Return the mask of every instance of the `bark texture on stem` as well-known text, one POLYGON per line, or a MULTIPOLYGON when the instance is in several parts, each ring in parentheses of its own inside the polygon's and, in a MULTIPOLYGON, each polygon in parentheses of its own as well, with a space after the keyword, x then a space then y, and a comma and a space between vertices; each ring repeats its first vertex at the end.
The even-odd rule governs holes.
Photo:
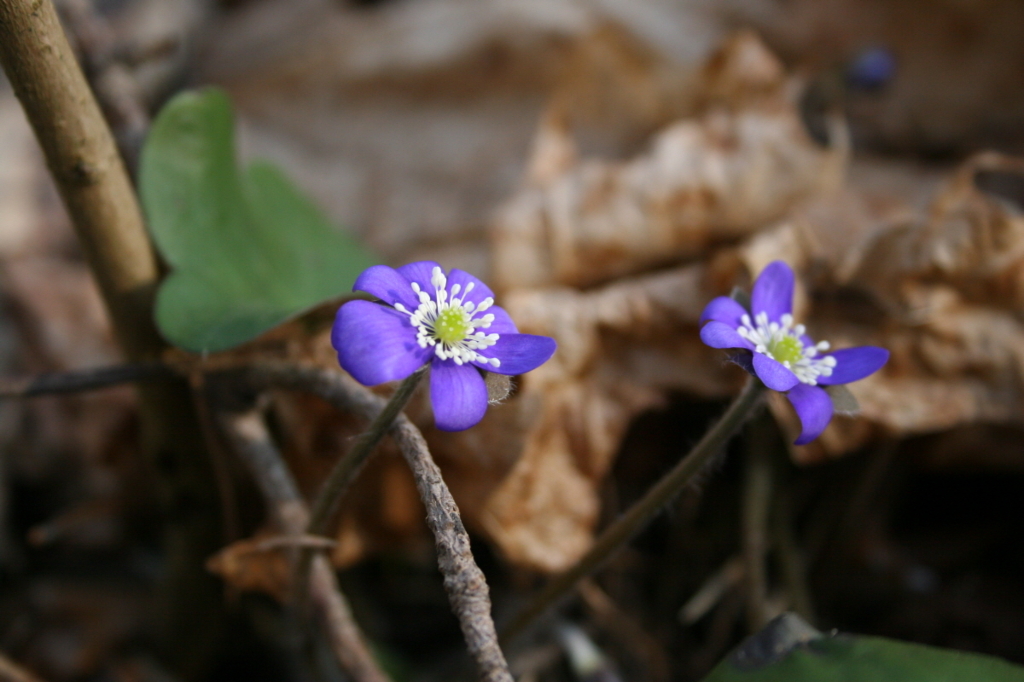
MULTIPOLYGON (((462 522, 458 508, 433 459, 421 433, 404 414, 399 414, 389 432, 396 442, 413 473, 420 496, 427 510, 427 523, 435 538, 439 566, 452 609, 459 621, 470 653, 477 665, 480 679, 486 682, 513 682, 507 663, 499 645, 492 616, 488 585, 471 552, 469 537, 462 522)), ((386 406, 387 401, 361 386, 346 375, 317 368, 273 363, 264 363, 245 370, 245 378, 255 386, 284 388, 313 393, 340 409, 358 414, 372 421, 386 406)))
MULTIPOLYGON (((289 470, 271 439, 264 423, 256 410, 222 415, 220 421, 225 432, 257 482, 277 526, 287 535, 302 536, 309 519, 308 509, 289 470)), ((311 599, 326 628, 331 647, 343 669, 357 682, 388 682, 389 678, 378 666, 352 616, 348 603, 340 589, 333 568, 325 556, 317 555, 312 560, 309 579, 311 599)))
POLYGON ((131 360, 155 358, 164 346, 152 320, 152 303, 158 276, 157 262, 145 231, 142 215, 131 184, 110 131, 63 32, 51 0, 0 0, 0 60, 33 128, 110 311, 116 336, 131 360))
MULTIPOLYGON (((0 0, 0 61, 36 135, 104 299, 117 340, 130 361, 157 360, 165 347, 153 321, 153 303, 159 272, 135 194, 111 134, 60 25, 52 0, 0 0)), ((158 473, 158 492, 165 521, 164 546, 168 564, 160 594, 158 618, 162 642, 178 673, 187 679, 204 677, 222 631, 222 601, 218 581, 204 570, 204 560, 219 547, 221 537, 216 487, 186 382, 179 380, 140 385, 143 448, 158 473)))

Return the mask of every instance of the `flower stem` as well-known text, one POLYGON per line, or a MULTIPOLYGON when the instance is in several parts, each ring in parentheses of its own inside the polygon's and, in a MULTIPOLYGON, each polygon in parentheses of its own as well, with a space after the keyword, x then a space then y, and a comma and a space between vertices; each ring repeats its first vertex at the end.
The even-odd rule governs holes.
MULTIPOLYGON (((344 494, 365 463, 406 405, 427 369, 426 365, 402 381, 383 409, 345 455, 340 458, 322 486, 312 506, 305 534, 311 536, 327 535, 331 518, 344 494)), ((300 553, 295 576, 295 600, 306 600, 309 572, 315 550, 306 547, 300 553)))
POLYGON ((587 554, 569 569, 552 580, 543 589, 502 632, 501 640, 507 643, 519 635, 538 617, 568 594, 580 580, 596 570, 610 556, 651 520, 673 496, 683 489, 704 466, 729 440, 759 404, 766 388, 758 379, 752 377, 721 418, 704 436, 696 446, 638 502, 604 531, 587 554))

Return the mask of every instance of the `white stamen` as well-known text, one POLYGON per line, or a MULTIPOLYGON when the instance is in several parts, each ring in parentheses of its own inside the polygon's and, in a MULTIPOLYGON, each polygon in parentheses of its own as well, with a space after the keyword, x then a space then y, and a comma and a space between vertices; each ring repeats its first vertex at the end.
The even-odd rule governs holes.
MULTIPOLYGON (((417 344, 422 348, 433 347, 436 356, 442 360, 452 359, 459 366, 467 363, 476 362, 500 368, 500 359, 483 356, 476 351, 493 346, 500 339, 499 334, 477 331, 489 328, 496 318, 492 313, 475 317, 495 304, 491 296, 477 304, 465 301, 466 296, 476 287, 474 282, 466 283, 464 290, 458 282, 452 286, 450 293, 447 289, 447 278, 440 267, 434 267, 431 276, 431 284, 435 290, 433 298, 414 281, 409 285, 421 304, 412 313, 401 303, 393 304, 396 310, 409 316, 410 322, 417 331, 417 344), (438 317, 450 309, 462 312, 462 320, 468 329, 463 338, 453 343, 444 342, 439 337, 438 317)), ((439 324, 450 330, 451 320, 439 324)))
POLYGON ((806 330, 803 324, 794 326, 794 320, 791 314, 783 314, 778 322, 770 321, 766 313, 762 312, 755 315, 752 322, 750 315, 744 314, 740 319, 741 324, 736 330, 739 336, 754 345, 754 352, 760 353, 778 361, 793 372, 802 384, 817 385, 819 377, 830 377, 837 363, 835 356, 819 356, 819 352, 827 351, 831 345, 826 341, 821 341, 816 344, 807 344, 803 341, 806 330), (802 356, 794 362, 788 359, 780 360, 775 353, 784 341, 792 349, 794 343, 802 356))

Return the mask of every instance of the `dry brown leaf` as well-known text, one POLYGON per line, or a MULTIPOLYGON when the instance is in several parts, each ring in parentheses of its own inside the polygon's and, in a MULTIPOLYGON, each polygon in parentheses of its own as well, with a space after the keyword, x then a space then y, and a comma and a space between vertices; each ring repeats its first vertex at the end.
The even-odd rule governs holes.
POLYGON ((495 284, 504 289, 560 285, 585 286, 702 253, 712 245, 750 233, 785 214, 797 202, 837 186, 848 154, 840 138, 831 150, 819 147, 806 132, 795 102, 795 84, 787 80, 777 59, 749 32, 734 36, 712 57, 706 69, 703 89, 704 113, 698 118, 678 121, 655 136, 650 151, 624 163, 589 158, 573 162, 570 131, 560 126, 561 117, 549 114, 536 139, 531 168, 547 168, 539 183, 536 177, 500 209, 492 230, 495 284))
POLYGON ((206 565, 207 569, 222 579, 231 588, 240 592, 260 592, 271 596, 283 603, 287 600, 291 573, 291 566, 286 552, 279 548, 269 549, 262 546, 263 538, 257 537, 235 541, 208 559, 206 565))

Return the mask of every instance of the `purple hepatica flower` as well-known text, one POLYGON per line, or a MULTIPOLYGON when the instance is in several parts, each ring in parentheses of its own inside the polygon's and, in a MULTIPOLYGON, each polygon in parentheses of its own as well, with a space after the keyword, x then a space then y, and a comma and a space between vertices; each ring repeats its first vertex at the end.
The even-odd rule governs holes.
POLYGON ((382 303, 359 300, 347 302, 338 311, 332 331, 332 344, 337 352, 340 365, 361 384, 372 385, 404 379, 427 363, 431 364, 430 393, 436 424, 440 430, 455 431, 470 428, 482 419, 489 401, 484 378, 477 368, 508 375, 524 374, 547 361, 555 351, 556 342, 548 337, 520 333, 505 310, 494 305, 493 292, 477 278, 455 268, 447 276, 436 262, 420 261, 395 269, 382 265, 372 266, 358 277, 352 289, 378 297, 382 303))
POLYGON ((759 378, 768 388, 785 393, 802 421, 802 431, 795 444, 806 444, 819 436, 831 420, 834 406, 829 395, 821 386, 845 384, 864 378, 881 368, 889 358, 889 352, 881 347, 864 346, 829 352, 830 345, 825 340, 816 344, 807 336, 803 325, 794 325, 792 310, 794 275, 790 267, 782 261, 775 261, 765 268, 754 283, 749 311, 731 297, 718 297, 707 305, 701 316, 701 340, 713 348, 742 349, 736 360, 759 378))

